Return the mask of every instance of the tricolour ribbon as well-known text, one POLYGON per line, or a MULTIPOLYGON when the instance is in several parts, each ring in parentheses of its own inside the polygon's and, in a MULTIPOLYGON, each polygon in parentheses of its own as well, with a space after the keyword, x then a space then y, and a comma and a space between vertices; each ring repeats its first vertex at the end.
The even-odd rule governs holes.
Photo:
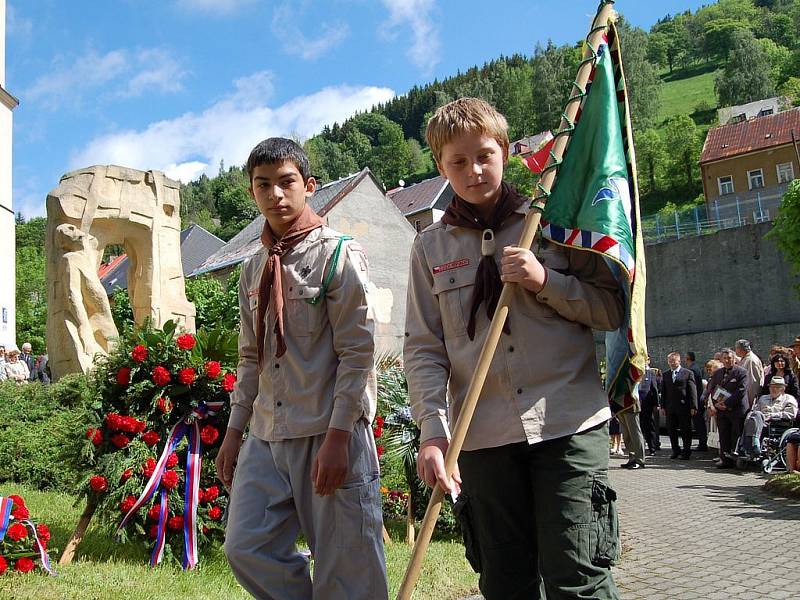
POLYGON ((47 553, 44 545, 40 540, 38 536, 38 532, 34 523, 28 519, 20 522, 27 526, 31 531, 34 538, 39 555, 42 568, 51 576, 56 576, 57 574, 51 565, 48 553, 47 553))
MULTIPOLYGON (((189 415, 175 424, 168 437, 163 451, 143 491, 130 510, 126 513, 116 531, 117 536, 138 510, 149 501, 161 484, 169 457, 184 437, 188 438, 189 449, 187 453, 184 510, 184 554, 182 563, 184 570, 194 568, 198 562, 196 531, 197 508, 199 503, 199 484, 201 464, 201 444, 198 421, 214 415, 223 407, 224 401, 202 402, 198 407, 193 409, 189 415)), ((158 527, 155 547, 151 555, 150 566, 156 566, 162 561, 167 527, 167 490, 162 487, 158 527)))
POLYGON ((0 542, 4 539, 10 519, 13 504, 13 500, 7 497, 0 497, 0 542))

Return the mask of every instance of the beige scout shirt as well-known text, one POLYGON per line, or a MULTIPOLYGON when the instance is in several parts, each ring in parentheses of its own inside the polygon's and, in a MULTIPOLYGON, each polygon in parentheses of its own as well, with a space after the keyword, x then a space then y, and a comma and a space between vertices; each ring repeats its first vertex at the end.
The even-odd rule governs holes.
MULTIPOLYGON (((603 260, 597 254, 537 242, 534 250, 547 271, 547 283, 537 295, 516 285, 509 312, 510 334, 503 334, 492 362, 464 446, 465 451, 525 441, 532 444, 586 430, 610 418, 609 405, 598 374, 592 329, 615 330, 623 320, 623 300, 619 287, 603 260)), ((439 221, 419 234, 412 248, 404 358, 414 419, 420 424, 422 441, 437 437, 450 437, 447 412, 449 403, 451 423, 457 419, 490 324, 483 303, 477 314, 475 339, 471 341, 466 332, 476 269, 480 259, 481 231, 447 225, 439 221)), ((525 204, 502 231, 496 233, 496 260, 499 266, 504 246, 516 246, 524 225, 525 204)))
POLYGON ((374 363, 374 324, 367 300, 368 266, 363 250, 353 241, 344 241, 334 276, 324 299, 314 306, 305 301, 319 295, 341 234, 324 226, 313 231, 293 249, 281 257, 284 310, 286 353, 280 358, 275 357, 274 320, 268 310, 263 366, 259 366, 255 322, 257 315, 259 282, 268 253, 265 247, 244 263, 240 277, 239 296, 241 317, 237 382, 231 397, 230 427, 243 430, 248 423, 252 434, 268 442, 322 434, 330 427, 350 431, 362 416, 371 421, 376 411, 376 381, 374 363))

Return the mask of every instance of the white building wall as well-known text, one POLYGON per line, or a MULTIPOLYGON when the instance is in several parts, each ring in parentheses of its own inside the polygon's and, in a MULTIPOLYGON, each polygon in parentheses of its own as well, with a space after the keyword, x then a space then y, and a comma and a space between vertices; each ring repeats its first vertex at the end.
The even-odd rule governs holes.
MULTIPOLYGON (((7 344, 15 342, 15 225, 12 201, 12 111, 4 103, 0 101, 0 344, 7 344)), ((0 88, 5 88, 5 0, 0 0, 0 88)))

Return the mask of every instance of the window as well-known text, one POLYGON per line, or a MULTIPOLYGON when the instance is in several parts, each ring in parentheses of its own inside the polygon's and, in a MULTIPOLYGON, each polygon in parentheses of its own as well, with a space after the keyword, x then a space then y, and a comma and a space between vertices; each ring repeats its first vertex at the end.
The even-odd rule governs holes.
POLYGON ((777 168, 777 175, 778 183, 786 183, 790 182, 794 180, 793 164, 790 162, 788 163, 778 164, 776 168, 777 168))
POLYGON ((418 219, 414 221, 414 226, 416 231, 419 232, 421 231, 421 220, 418 220, 418 219))
POLYGON ((732 123, 737 123, 742 122, 747 120, 746 114, 742 113, 741 114, 735 115, 731 118, 729 122, 732 123))
POLYGON ((748 172, 749 189, 751 190, 765 187, 764 186, 764 180, 763 173, 762 169, 756 169, 748 172))
POLYGON ((725 195, 734 193, 734 188, 732 176, 725 176, 723 177, 719 177, 718 180, 719 191, 720 195, 725 195))
POLYGON ((765 108, 761 110, 760 109, 759 116, 765 116, 772 115, 774 112, 773 108, 765 108))

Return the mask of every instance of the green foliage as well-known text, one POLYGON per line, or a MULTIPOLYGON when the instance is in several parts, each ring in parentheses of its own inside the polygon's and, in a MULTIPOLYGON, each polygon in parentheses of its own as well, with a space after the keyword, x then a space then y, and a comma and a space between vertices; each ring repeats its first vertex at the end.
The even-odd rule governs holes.
POLYGON ((240 267, 237 267, 230 275, 225 285, 212 276, 208 275, 186 280, 186 294, 189 301, 194 303, 196 311, 195 323, 198 329, 218 326, 231 331, 238 330, 239 324, 239 309, 238 288, 240 267))
POLYGON ((23 246, 17 249, 16 256, 16 327, 19 344, 29 341, 32 345, 34 354, 43 354, 45 350, 47 308, 46 285, 45 276, 46 262, 43 245, 38 247, 34 246, 23 246))
POLYGON ((634 135, 637 165, 639 176, 639 185, 643 193, 654 192, 658 190, 658 182, 661 178, 667 157, 666 147, 662 138, 655 129, 646 129, 637 133, 634 129, 634 135))
POLYGON ((791 77, 780 87, 779 91, 780 95, 786 97, 793 106, 800 106, 800 77, 791 77))
POLYGON ((660 109, 661 99, 661 84, 656 67, 647 58, 647 35, 642 29, 628 25, 622 18, 618 25, 622 49, 622 55, 623 65, 629 97, 631 118, 634 129, 649 127, 655 124, 660 109))
POLYGON ((0 396, 3 400, 0 404, 0 481, 12 481, 29 485, 41 489, 53 489, 63 491, 72 491, 80 478, 78 458, 72 450, 81 444, 85 436, 85 424, 92 395, 87 379, 82 375, 69 375, 50 385, 35 383, 20 385, 7 381, 0 384, 0 396))
POLYGON ((727 65, 716 81, 716 89, 721 105, 725 106, 742 104, 774 96, 775 88, 770 78, 771 67, 768 55, 749 31, 742 31, 735 34, 727 65))
POLYGON ((569 96, 580 59, 580 49, 568 46, 557 47, 550 42, 546 48, 537 44, 533 59, 533 80, 537 89, 533 99, 533 107, 536 118, 534 125, 534 131, 541 131, 552 130, 558 127, 565 104, 569 96))
POLYGON ((539 178, 528 169, 520 157, 513 156, 508 159, 504 172, 503 179, 515 186, 520 193, 528 197, 532 197, 539 178))
POLYGON ((47 222, 46 218, 42 217, 36 217, 27 221, 17 222, 15 230, 17 248, 27 247, 43 249, 45 246, 45 241, 47 222))
MULTIPOLYGON (((800 273, 800 179, 795 179, 789 186, 782 200, 779 212, 772 229, 766 236, 774 241, 782 252, 785 259, 796 273, 800 273)), ((799 294, 800 294, 800 286, 796 286, 799 294)))
POLYGON ((668 164, 669 171, 668 178, 673 189, 682 190, 686 196, 695 197, 699 183, 696 175, 697 165, 702 145, 697 127, 690 117, 685 115, 671 118, 665 125, 665 139, 666 145, 670 150, 670 160, 668 164))
POLYGON ((123 337, 131 332, 134 326, 134 318, 127 289, 116 286, 113 290, 111 299, 110 300, 112 316, 119 335, 123 337))

